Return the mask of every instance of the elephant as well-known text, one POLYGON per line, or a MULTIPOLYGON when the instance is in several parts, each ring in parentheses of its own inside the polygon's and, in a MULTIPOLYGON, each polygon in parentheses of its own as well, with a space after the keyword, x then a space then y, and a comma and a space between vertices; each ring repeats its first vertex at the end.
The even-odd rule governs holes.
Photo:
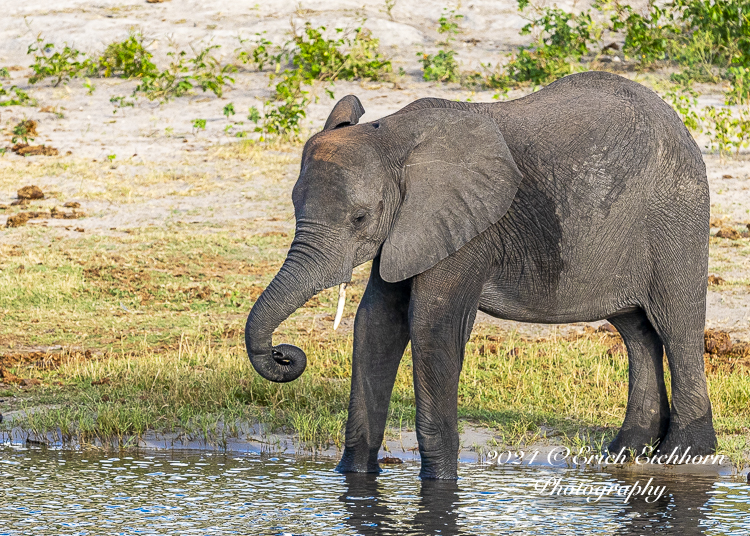
POLYGON ((629 370, 627 406, 623 424, 608 448, 612 453, 631 448, 639 453, 658 442, 658 452, 697 455, 715 453, 716 442, 703 359, 710 205, 705 166, 700 150, 676 113, 650 89, 615 74, 591 71, 566 76, 523 98, 495 103, 460 102, 423 97, 381 120, 358 124, 364 110, 358 98, 350 94, 336 103, 322 131, 311 136, 304 146, 299 177, 291 193, 297 227, 284 264, 250 310, 245 331, 247 351, 254 369, 267 380, 283 383, 297 378, 307 365, 304 351, 290 344, 272 345, 272 332, 295 310, 321 290, 351 281, 353 268, 372 259, 371 275, 355 316, 350 399, 343 454, 337 468, 340 472, 376 472, 390 398, 400 360, 410 340, 412 349, 417 431, 422 478, 456 479, 459 442, 457 427, 458 386, 464 353, 478 310, 501 319, 546 324, 608 320, 620 333, 627 349, 629 370), (671 409, 664 380, 664 351, 671 371, 671 409))

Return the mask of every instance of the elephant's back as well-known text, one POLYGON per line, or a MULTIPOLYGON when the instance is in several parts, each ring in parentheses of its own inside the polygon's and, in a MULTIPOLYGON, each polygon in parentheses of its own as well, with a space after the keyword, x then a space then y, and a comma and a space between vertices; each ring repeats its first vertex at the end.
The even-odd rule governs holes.
POLYGON ((552 251, 557 259, 553 271, 562 283, 555 293, 562 300, 577 288, 611 288, 610 274, 622 274, 617 281, 623 295, 651 270, 654 251, 665 248, 666 237, 675 242, 670 247, 696 248, 707 233, 709 205, 707 180, 700 150, 674 111, 653 92, 634 82, 609 73, 591 72, 566 77, 529 96, 513 101, 484 105, 482 111, 495 119, 524 178, 516 197, 517 203, 497 227, 499 237, 518 236, 517 229, 532 229, 535 236, 521 244, 505 245, 503 249, 526 249, 532 241, 545 244, 547 256, 552 251), (670 229, 680 229, 679 235, 674 235, 670 229))
POLYGON ((537 149, 563 162, 585 161, 598 154, 613 164, 618 160, 640 165, 641 170, 653 164, 666 165, 677 157, 687 168, 704 169, 701 151, 675 111, 654 92, 642 85, 612 73, 592 71, 563 77, 537 92, 516 100, 489 104, 478 104, 477 109, 492 116, 499 125, 512 152, 528 157, 537 149))

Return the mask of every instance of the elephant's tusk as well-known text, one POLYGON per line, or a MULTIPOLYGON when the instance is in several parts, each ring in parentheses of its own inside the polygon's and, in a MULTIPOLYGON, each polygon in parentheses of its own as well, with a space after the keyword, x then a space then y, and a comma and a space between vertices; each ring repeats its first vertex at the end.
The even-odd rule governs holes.
POLYGON ((338 327, 340 322, 343 315, 344 308, 346 296, 346 291, 347 283, 341 283, 339 287, 339 294, 337 308, 333 328, 335 331, 338 327))

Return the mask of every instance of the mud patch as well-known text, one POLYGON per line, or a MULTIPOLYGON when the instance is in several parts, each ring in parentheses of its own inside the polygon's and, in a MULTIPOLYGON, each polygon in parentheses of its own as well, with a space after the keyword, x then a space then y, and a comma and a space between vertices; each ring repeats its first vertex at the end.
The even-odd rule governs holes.
POLYGON ((17 191, 17 195, 18 199, 38 200, 46 198, 43 192, 38 186, 34 185, 29 185, 21 188, 17 191))
POLYGON ((22 212, 18 214, 8 217, 6 221, 5 228, 15 228, 20 227, 26 225, 31 218, 29 213, 22 212))
POLYGON ((717 232, 715 236, 719 238, 729 239, 734 240, 742 238, 742 234, 735 229, 728 227, 723 227, 717 232))
POLYGON ((11 147, 12 151, 21 156, 57 156, 59 153, 58 149, 50 146, 41 145, 33 146, 23 143, 19 143, 11 147))
POLYGON ((13 384, 27 387, 41 384, 41 380, 34 378, 25 378, 19 375, 24 370, 34 369, 39 370, 50 370, 59 368, 64 363, 68 363, 72 361, 92 360, 94 356, 90 350, 81 350, 67 349, 60 352, 44 352, 38 351, 0 354, 0 386, 7 384, 13 384))

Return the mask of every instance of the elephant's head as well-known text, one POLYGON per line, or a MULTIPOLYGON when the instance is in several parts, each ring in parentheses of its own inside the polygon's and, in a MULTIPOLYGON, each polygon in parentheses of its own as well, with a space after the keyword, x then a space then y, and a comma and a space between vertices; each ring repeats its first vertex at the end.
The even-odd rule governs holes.
POLYGON ((296 234, 283 266, 252 308, 247 321, 245 333, 248 354, 255 369, 262 377, 279 383, 294 380, 303 372, 307 361, 303 350, 291 345, 271 346, 272 330, 320 290, 350 281, 353 268, 380 255, 380 274, 386 282, 401 281, 421 273, 454 252, 506 214, 522 177, 496 124, 489 116, 456 109, 410 107, 375 122, 357 124, 364 111, 357 97, 347 96, 336 104, 323 130, 308 140, 303 151, 300 174, 292 195, 296 220, 296 234))

